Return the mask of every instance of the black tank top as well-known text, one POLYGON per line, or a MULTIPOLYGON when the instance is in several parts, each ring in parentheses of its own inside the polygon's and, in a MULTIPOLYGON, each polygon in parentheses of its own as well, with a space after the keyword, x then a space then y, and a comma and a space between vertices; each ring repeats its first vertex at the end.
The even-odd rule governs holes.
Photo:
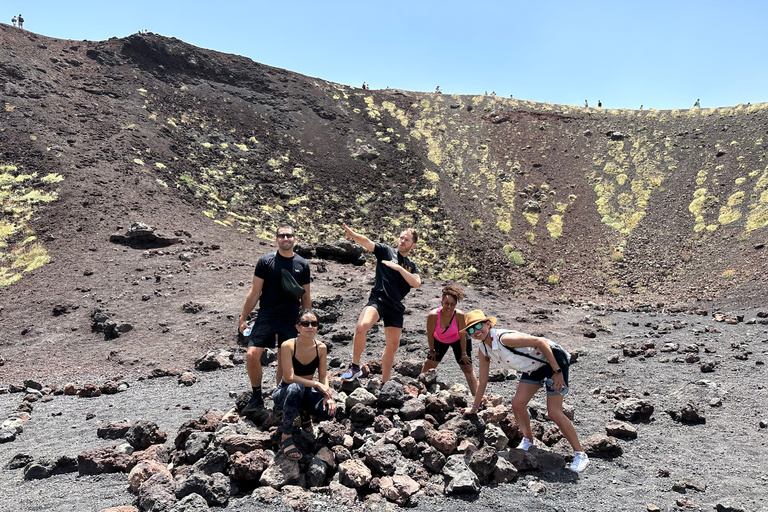
POLYGON ((316 341, 315 340, 316 357, 308 363, 304 364, 297 360, 295 356, 295 341, 294 344, 294 348, 292 358, 293 367, 295 375, 301 376, 314 375, 315 371, 319 369, 319 349, 316 341))

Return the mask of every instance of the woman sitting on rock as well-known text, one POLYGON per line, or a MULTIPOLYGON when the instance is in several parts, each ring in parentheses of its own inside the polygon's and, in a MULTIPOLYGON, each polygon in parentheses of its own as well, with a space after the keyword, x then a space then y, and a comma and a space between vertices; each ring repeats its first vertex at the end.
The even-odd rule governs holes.
POLYGON ((297 415, 301 414, 301 428, 306 432, 311 433, 313 429, 312 416, 322 420, 328 420, 334 417, 336 410, 336 405, 329 388, 326 363, 327 353, 327 345, 314 339, 319 326, 317 316, 313 310, 306 309, 300 312, 296 324, 298 334, 296 338, 287 340, 280 346, 279 355, 283 369, 283 378, 272 395, 276 407, 282 407, 283 413, 281 449, 287 458, 298 460, 302 455, 294 444, 292 436, 292 426, 297 415), (318 380, 314 380, 315 371, 318 375, 318 380))
POLYGON ((458 333, 465 327, 464 312, 456 308, 458 301, 466 296, 462 288, 455 285, 447 285, 442 289, 441 306, 429 312, 427 320, 427 333, 429 348, 429 354, 422 368, 421 373, 425 373, 430 370, 437 367, 450 347, 457 362, 464 373, 470 390, 474 397, 477 389, 477 380, 471 360, 471 339, 467 339, 467 335, 458 333))
POLYGON ((480 372, 479 385, 472 407, 465 411, 464 415, 477 413, 487 385, 491 365, 498 368, 512 369, 523 372, 512 403, 513 413, 524 437, 518 448, 527 451, 533 444, 528 404, 536 392, 545 384, 547 393, 547 414, 556 424, 574 451, 574 460, 568 469, 578 473, 584 470, 589 462, 587 455, 583 452, 574 426, 563 410, 563 396, 568 390, 568 382, 570 354, 557 344, 545 338, 537 337, 511 330, 494 329, 497 319, 493 317, 486 317, 481 310, 475 310, 468 313, 465 318, 467 327, 462 332, 481 342, 478 352, 480 372))

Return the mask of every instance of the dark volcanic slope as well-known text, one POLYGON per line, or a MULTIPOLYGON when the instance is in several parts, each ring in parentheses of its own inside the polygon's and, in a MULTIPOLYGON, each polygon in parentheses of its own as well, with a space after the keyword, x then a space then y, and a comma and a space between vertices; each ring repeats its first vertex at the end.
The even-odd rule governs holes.
MULTIPOLYGON (((485 285, 524 297, 661 305, 714 297, 757 303, 766 300, 765 248, 768 217, 767 104, 679 111, 620 111, 578 108, 487 96, 455 96, 388 90, 364 91, 258 64, 246 58, 200 49, 172 38, 147 33, 99 42, 58 40, 0 25, 0 83, 4 103, 0 116, 0 309, 3 344, 15 344, 20 339, 67 358, 72 336, 89 339, 90 314, 96 309, 166 335, 172 351, 191 339, 204 347, 228 338, 257 257, 269 249, 253 242, 267 237, 283 219, 296 223, 304 243, 331 242, 342 237, 342 220, 375 239, 393 239, 403 226, 413 225, 423 234, 416 256, 426 276, 485 285), (185 244, 151 250, 109 243, 109 236, 140 221, 185 244), (202 304, 205 316, 178 316, 183 303, 202 304)), ((127 361, 145 358, 153 339, 139 337, 113 357, 127 361)))
MULTIPOLYGON (((363 91, 265 66, 241 57, 199 49, 174 39, 147 34, 100 42, 54 40, 3 26, 1 77, 5 99, 2 139, 3 165, 40 177, 52 172, 60 174, 58 201, 28 221, 35 232, 63 223, 83 229, 72 238, 90 237, 102 215, 112 229, 130 216, 147 219, 180 204, 205 214, 222 227, 263 235, 286 217, 305 226, 309 241, 330 241, 342 235, 338 224, 342 218, 375 236, 393 234, 403 225, 414 225, 425 235, 420 258, 431 275, 480 281, 497 280, 522 292, 584 299, 605 293, 639 302, 689 299, 763 279, 755 269, 765 263, 764 244, 768 219, 768 173, 764 143, 767 104, 719 109, 678 111, 603 111, 482 96, 453 96, 393 91, 363 91), (489 236, 480 244, 464 235, 470 230, 489 236)), ((16 247, 28 234, 16 229, 6 248, 16 247)))

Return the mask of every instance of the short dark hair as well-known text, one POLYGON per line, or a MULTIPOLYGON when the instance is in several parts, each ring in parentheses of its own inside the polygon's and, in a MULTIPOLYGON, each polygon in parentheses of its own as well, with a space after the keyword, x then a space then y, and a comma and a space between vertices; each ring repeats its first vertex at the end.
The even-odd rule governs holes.
POLYGON ((279 226, 276 231, 276 236, 279 234, 281 229, 290 229, 291 233, 291 234, 295 234, 295 231, 292 225, 288 224, 283 224, 279 226))
POLYGON ((302 318, 307 315, 309 314, 313 315, 319 322, 319 319, 318 314, 316 310, 311 308, 309 309, 304 309, 300 310, 296 319, 296 324, 299 324, 302 318))
POLYGON ((450 284, 442 287, 442 294, 450 296, 454 298, 457 302, 466 297, 465 293, 461 287, 457 285, 450 284))
POLYGON ((414 243, 415 244, 418 240, 418 233, 412 228, 407 228, 402 231, 403 232, 407 232, 411 234, 412 238, 412 243, 414 243))

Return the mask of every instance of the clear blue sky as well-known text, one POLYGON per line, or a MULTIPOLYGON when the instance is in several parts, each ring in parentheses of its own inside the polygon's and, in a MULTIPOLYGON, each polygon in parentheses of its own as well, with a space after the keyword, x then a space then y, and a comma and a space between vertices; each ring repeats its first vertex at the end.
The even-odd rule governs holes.
POLYGON ((13 14, 23 13, 27 30, 48 36, 76 40, 99 40, 126 36, 143 29, 209 49, 246 56, 258 62, 357 87, 365 80, 373 89, 387 87, 432 92, 438 84, 445 93, 474 94, 491 93, 523 99, 581 106, 586 98, 593 107, 600 98, 604 108, 688 108, 700 97, 702 107, 768 102, 768 4, 765 0, 699 1, 513 1, 489 0, 485 2, 416 0, 356 1, 252 1, 42 0, 1 1, 3 22, 9 23, 13 14))

